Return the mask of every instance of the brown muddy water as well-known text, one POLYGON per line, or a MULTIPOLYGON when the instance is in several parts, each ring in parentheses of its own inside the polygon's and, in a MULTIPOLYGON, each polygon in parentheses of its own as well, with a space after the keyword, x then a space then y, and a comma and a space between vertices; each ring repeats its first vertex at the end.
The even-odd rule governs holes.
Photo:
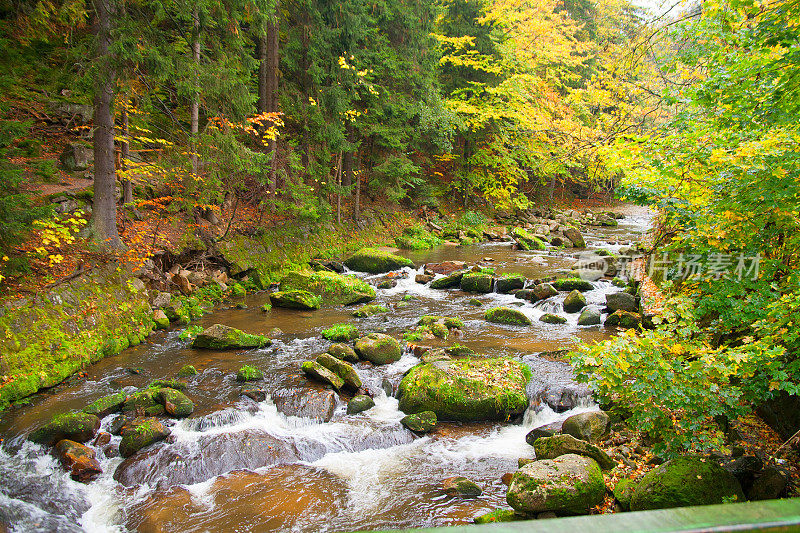
MULTIPOLYGON (((595 408, 585 387, 574 382, 569 365, 538 356, 541 352, 564 349, 577 343, 603 339, 614 333, 601 326, 578 327, 576 314, 563 313, 563 294, 536 304, 498 293, 476 296, 484 305, 478 308, 467 303, 473 296, 457 290, 436 291, 414 282, 414 269, 391 290, 379 290, 376 302, 390 307, 390 313, 357 320, 343 307, 303 313, 275 308, 265 314, 259 308, 266 295, 249 295, 246 309, 220 309, 199 321, 202 326, 221 323, 262 335, 277 327, 284 331, 268 349, 213 352, 190 349, 177 330, 153 335, 143 344, 91 366, 87 379, 36 396, 29 405, 6 413, 0 421, 0 519, 14 531, 162 532, 203 531, 304 532, 386 529, 463 524, 496 507, 506 507, 502 474, 516 470, 517 458, 534 456, 524 437, 531 428, 595 408), (528 386, 531 407, 517 423, 458 424, 441 422, 432 434, 419 438, 401 426, 397 399, 386 394, 387 381, 395 390, 404 373, 419 361, 409 353, 394 364, 378 367, 355 365, 377 406, 357 416, 345 415, 346 397, 336 399, 333 414, 325 413, 331 393, 303 378, 298 364, 326 350, 330 343, 320 337, 321 330, 338 321, 356 324, 362 333, 376 331, 399 335, 426 314, 462 317, 466 325, 461 339, 451 339, 488 356, 510 356, 528 363, 534 376, 528 386), (127 459, 108 457, 97 447, 104 473, 88 485, 73 482, 47 450, 24 439, 56 413, 78 409, 97 398, 127 388, 146 386, 153 379, 171 378, 185 364, 195 365, 200 374, 188 380, 187 393, 197 406, 191 418, 171 422, 172 437, 127 459), (260 367, 266 373, 263 386, 271 395, 261 403, 240 396, 234 373, 244 363, 260 367), (534 320, 531 327, 499 326, 481 320, 485 308, 497 305, 515 305, 534 320), (443 495, 442 480, 453 475, 467 476, 483 488, 483 495, 472 500, 443 495), (567 316, 566 325, 547 325, 536 320, 547 311, 567 316), (406 307, 396 307, 405 294, 415 296, 406 307)), ((430 251, 405 253, 418 264, 458 259, 494 267, 498 273, 520 273, 531 279, 547 277, 571 266, 581 251, 553 249, 541 252, 513 251, 508 243, 492 243, 463 247, 443 246, 430 251)), ((589 228, 585 234, 588 248, 617 251, 625 245, 607 243, 635 241, 651 222, 649 212, 631 207, 617 228, 589 228)), ((619 290, 600 279, 586 295, 589 303, 603 304, 607 293, 619 290)), ((102 421, 106 430, 113 415, 102 421)))

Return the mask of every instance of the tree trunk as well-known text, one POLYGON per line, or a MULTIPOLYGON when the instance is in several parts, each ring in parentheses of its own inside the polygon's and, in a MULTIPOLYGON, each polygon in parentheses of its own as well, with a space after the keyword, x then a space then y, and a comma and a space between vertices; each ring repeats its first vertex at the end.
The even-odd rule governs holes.
POLYGON ((198 175, 198 169, 197 138, 199 131, 199 71, 198 73, 200 58, 200 35, 199 37, 200 26, 199 15, 196 7, 193 11, 193 27, 192 56, 194 64, 194 92, 191 103, 190 116, 190 131, 192 139, 191 144, 191 155, 190 157, 193 179, 198 175))
MULTIPOLYGON (((352 186, 354 150, 349 150, 344 153, 343 166, 343 173, 342 186, 347 187, 352 186)), ((348 123, 346 127, 346 138, 347 142, 352 144, 354 140, 354 133, 352 123, 348 123)))
POLYGON ((257 52, 259 61, 258 90, 258 110, 259 114, 264 113, 268 111, 268 99, 267 95, 268 91, 268 84, 267 80, 268 76, 267 51, 267 38, 262 36, 258 38, 257 52))
POLYGON ((97 60, 100 66, 96 82, 94 100, 94 124, 93 141, 94 163, 94 194, 91 221, 91 230, 94 240, 103 247, 119 249, 124 247, 120 239, 117 227, 116 183, 114 139, 114 120, 112 109, 115 85, 115 73, 111 67, 109 50, 111 37, 111 31, 115 8, 113 0, 96 0, 95 5, 97 20, 97 60))
MULTIPOLYGON (((268 112, 278 112, 278 80, 279 58, 279 28, 278 24, 279 2, 276 1, 275 12, 275 17, 267 24, 266 49, 266 62, 265 99, 268 112)), ((278 163, 277 142, 275 138, 269 141, 268 152, 273 154, 268 178, 271 199, 275 202, 277 190, 277 171, 278 163)))
POLYGON ((343 155, 340 151, 337 157, 336 173, 336 177, 335 179, 337 187, 336 196, 337 194, 337 203, 336 216, 337 224, 341 224, 341 203, 342 195, 341 191, 342 181, 342 171, 343 155))
POLYGON ((358 158, 358 170, 354 173, 355 183, 355 199, 354 204, 353 219, 357 222, 360 218, 360 202, 362 165, 361 164, 361 159, 362 155, 359 151, 358 158))
MULTIPOLYGON (((129 124, 128 109, 129 99, 126 94, 123 108, 121 112, 122 126, 122 141, 120 142, 121 148, 121 170, 126 173, 129 169, 128 161, 130 158, 130 146, 128 141, 129 137, 129 124)), ((127 176, 122 180, 123 196, 122 205, 130 204, 134 201, 133 194, 133 187, 132 182, 127 176)))

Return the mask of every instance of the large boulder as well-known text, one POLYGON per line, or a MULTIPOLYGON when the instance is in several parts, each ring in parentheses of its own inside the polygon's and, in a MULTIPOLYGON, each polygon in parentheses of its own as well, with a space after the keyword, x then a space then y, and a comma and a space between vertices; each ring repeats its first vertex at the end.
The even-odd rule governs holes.
POLYGON ((356 370, 349 364, 327 353, 319 355, 315 361, 341 378, 344 382, 344 384, 354 390, 359 390, 362 386, 362 382, 356 370))
POLYGON ((63 439, 57 443, 54 450, 56 455, 64 468, 69 471, 72 479, 81 482, 87 482, 92 480, 102 473, 102 469, 100 464, 96 457, 94 450, 84 445, 68 439, 63 439))
POLYGON ((636 303, 636 297, 626 292, 617 292, 617 293, 606 294, 606 305, 610 312, 613 312, 619 310, 631 312, 635 312, 639 309, 636 303))
POLYGON ((573 415, 564 420, 562 427, 562 433, 570 435, 577 439, 592 442, 597 442, 604 438, 610 432, 611 426, 611 422, 609 416, 605 413, 601 411, 594 411, 592 412, 586 412, 573 415))
POLYGON ((519 310, 507 307, 496 307, 486 311, 484 315, 484 319, 490 322, 513 325, 521 325, 526 326, 532 324, 531 319, 519 310))
POLYGON ((566 296, 563 305, 564 310, 569 313, 576 313, 582 310, 587 305, 587 301, 581 292, 577 290, 573 290, 566 296))
POLYGON ((578 318, 578 325, 583 326, 597 325, 601 324, 601 311, 597 306, 593 305, 587 305, 581 312, 578 318))
POLYGON ((514 290, 524 289, 523 288, 526 282, 526 278, 519 274, 506 274, 497 279, 496 290, 500 293, 509 293, 514 290))
POLYGON ((310 377, 317 380, 331 385, 334 389, 338 391, 344 387, 344 380, 337 375, 332 371, 315 361, 306 361, 301 364, 301 370, 310 377))
POLYGON ((551 285, 559 291, 568 291, 577 290, 583 292, 594 289, 592 283, 586 280, 578 278, 563 278, 552 281, 551 285))
POLYGON ((121 433, 122 437, 119 447, 120 455, 124 458, 130 457, 138 451, 143 448, 164 439, 170 435, 170 430, 155 418, 137 418, 124 426, 121 433))
POLYGON ((715 504, 740 501, 744 501, 745 497, 739 482, 735 476, 710 459, 697 456, 685 456, 673 459, 659 466, 645 475, 637 485, 631 498, 630 507, 633 511, 715 504))
POLYGON ((488 293, 492 291, 493 279, 492 275, 479 272, 473 272, 465 274, 462 278, 460 286, 462 291, 477 293, 488 293))
POLYGON ((529 405, 525 388, 531 372, 523 363, 507 358, 488 359, 465 359, 450 361, 442 361, 418 365, 411 369, 402 380, 399 387, 400 409, 406 413, 420 413, 424 411, 433 411, 439 419, 464 421, 505 420, 522 414, 529 405))
POLYGON ((206 329, 196 337, 191 346, 194 348, 223 350, 221 349, 234 349, 264 347, 271 345, 271 340, 265 336, 259 335, 248 334, 238 329, 220 324, 216 324, 206 329))
POLYGON ((315 272, 290 272, 281 280, 280 287, 282 291, 299 290, 308 291, 322 298, 322 305, 330 306, 341 305, 349 305, 371 301, 376 297, 375 289, 364 281, 354 276, 346 276, 323 270, 315 272))
POLYGON ((355 344, 355 350, 361 359, 369 361, 377 365, 389 364, 397 361, 401 358, 402 350, 398 341, 391 336, 379 333, 372 333, 357 340, 355 344))
POLYGON ((608 455, 608 454, 598 447, 585 441, 577 439, 571 435, 564 434, 548 437, 541 437, 534 442, 533 446, 537 459, 553 459, 561 456, 570 454, 579 455, 591 458, 597 462, 603 470, 610 470, 617 464, 608 455))
POLYGON ((578 229, 574 228, 568 228, 563 231, 566 238, 572 242, 574 247, 579 248, 585 248, 585 242, 583 237, 578 229))
POLYGON ((382 273, 400 269, 406 266, 413 267, 413 262, 409 259, 373 248, 363 248, 345 261, 345 265, 352 270, 371 273, 382 273))
POLYGON ((179 391, 171 388, 161 388, 158 393, 159 400, 164 406, 166 413, 177 418, 184 418, 192 414, 194 408, 194 404, 186 395, 179 391))
POLYGON ((273 306, 283 308, 303 310, 313 310, 318 309, 321 303, 321 298, 313 293, 305 290, 287 290, 283 291, 274 292, 269 295, 270 302, 273 306))
POLYGON ((100 426, 100 419, 93 414, 81 412, 73 412, 54 416, 49 423, 36 430, 30 434, 29 439, 34 442, 50 446, 55 444, 59 441, 66 439, 81 443, 90 440, 97 432, 100 426))
POLYGON ((548 283, 541 283, 534 286, 532 290, 532 294, 531 301, 538 301, 543 300, 549 298, 558 294, 558 290, 555 289, 554 286, 548 283))
POLYGON ((84 408, 83 412, 102 418, 121 409, 127 397, 126 392, 119 392, 114 394, 102 397, 96 400, 84 408))
POLYGON ((543 241, 523 228, 518 227, 513 229, 511 233, 516 242, 519 249, 524 250, 541 250, 545 249, 545 245, 543 241))
POLYGON ((591 508, 603 502, 606 489, 602 473, 598 465, 593 459, 573 454, 567 454, 554 459, 533 461, 524 466, 513 475, 507 494, 507 501, 511 507, 517 511, 528 515, 543 512, 553 512, 561 514, 587 514, 591 508))
POLYGON ((336 343, 332 345, 328 348, 327 353, 338 359, 351 363, 355 363, 359 362, 359 359, 353 348, 345 344, 336 343))
POLYGON ((459 287, 463 277, 468 271, 462 270, 449 274, 437 279, 434 279, 431 283, 430 287, 433 289, 443 289, 450 288, 459 287))
POLYGON ((641 327, 641 314, 619 310, 612 313, 607 316, 604 325, 611 327, 617 327, 627 329, 633 329, 641 327))
POLYGON ((59 157, 59 160, 63 169, 70 172, 87 170, 89 164, 93 162, 93 150, 91 146, 83 142, 74 142, 66 145, 59 157))

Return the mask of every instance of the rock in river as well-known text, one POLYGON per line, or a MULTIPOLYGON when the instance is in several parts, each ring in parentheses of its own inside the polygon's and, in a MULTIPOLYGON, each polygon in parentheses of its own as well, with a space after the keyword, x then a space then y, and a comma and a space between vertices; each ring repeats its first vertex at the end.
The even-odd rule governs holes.
POLYGON ((377 365, 389 364, 399 360, 402 354, 402 350, 398 341, 391 336, 379 333, 372 333, 357 340, 355 344, 355 350, 360 358, 371 362, 377 365))
POLYGON ((401 419, 401 424, 405 427, 417 433, 426 433, 431 431, 435 428, 437 421, 437 417, 435 413, 431 411, 424 411, 419 413, 407 415, 401 419))
POLYGON ((349 305, 371 301, 376 297, 375 289, 364 281, 354 276, 345 276, 332 272, 323 270, 316 272, 290 272, 281 280, 280 287, 282 291, 300 290, 312 293, 322 298, 322 304, 327 306, 344 305, 349 305))
POLYGON ((598 465, 593 459, 573 454, 568 454, 554 459, 540 460, 529 463, 518 470, 513 476, 507 494, 507 503, 517 511, 528 515, 548 511, 564 514, 587 514, 589 509, 603 502, 606 489, 602 473, 598 465))
POLYGON ((141 449, 154 443, 164 439, 170 435, 170 430, 166 428, 156 418, 137 418, 124 426, 121 433, 122 437, 119 447, 120 455, 126 458, 131 456, 141 449))
POLYGON ((269 297, 272 305, 276 307, 303 310, 314 310, 319 308, 321 303, 321 298, 313 293, 303 290, 285 290, 271 293, 269 297))
POLYGON ((419 365, 411 369, 402 380, 399 387, 400 409, 407 413, 419 413, 425 411, 433 411, 439 419, 467 421, 496 420, 506 420, 522 414, 528 405, 525 387, 531 373, 526 365, 508 358, 466 359, 452 361, 443 361, 419 365))
POLYGON ((77 481, 84 482, 90 481, 103 472, 99 462, 96 458, 94 450, 86 446, 71 440, 64 439, 58 442, 55 447, 55 452, 63 467, 69 471, 73 479, 77 481))
POLYGON ((100 426, 100 421, 98 417, 92 414, 80 412, 73 412, 54 416, 49 423, 30 434, 29 439, 34 442, 47 445, 52 445, 63 439, 68 439, 79 443, 88 441, 93 438, 100 426))
POLYGON ((363 248, 345 261, 345 265, 349 268, 356 271, 372 273, 382 273, 400 269, 407 266, 413 266, 413 262, 409 259, 373 248, 363 248))
POLYGON ((578 312, 588 305, 586 299, 580 291, 576 290, 572 290, 565 298, 563 305, 564 310, 569 313, 574 313, 578 312))
POLYGON ((486 311, 484 315, 484 319, 490 322, 513 325, 531 325, 531 319, 519 310, 507 307, 496 307, 486 311))
POLYGON ((268 346, 272 343, 266 336, 260 335, 253 335, 245 333, 241 330, 220 324, 215 324, 206 329, 196 337, 192 344, 192 348, 215 349, 225 349, 252 348, 268 346))

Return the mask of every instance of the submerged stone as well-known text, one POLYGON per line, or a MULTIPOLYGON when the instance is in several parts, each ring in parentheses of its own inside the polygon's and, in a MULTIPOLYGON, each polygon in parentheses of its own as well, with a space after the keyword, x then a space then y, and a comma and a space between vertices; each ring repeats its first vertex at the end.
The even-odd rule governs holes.
POLYGON ((477 484, 465 477, 461 476, 453 476, 443 480, 443 488, 445 493, 451 496, 474 497, 481 496, 482 490, 477 484))

